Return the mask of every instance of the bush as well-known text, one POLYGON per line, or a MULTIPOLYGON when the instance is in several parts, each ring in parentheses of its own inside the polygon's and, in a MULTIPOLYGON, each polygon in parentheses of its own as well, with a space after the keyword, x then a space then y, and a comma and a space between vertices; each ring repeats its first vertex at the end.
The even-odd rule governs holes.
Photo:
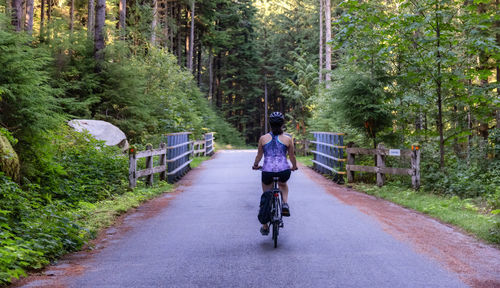
POLYGON ((53 144, 56 150, 55 155, 55 161, 62 167, 63 173, 58 179, 56 187, 44 187, 44 191, 54 191, 56 197, 72 203, 80 201, 93 202, 107 198, 112 195, 122 192, 124 187, 123 181, 127 179, 128 167, 128 158, 124 156, 118 148, 106 146, 103 141, 99 141, 95 139, 89 134, 85 133, 76 132, 67 127, 63 127, 59 132, 54 133, 53 144))
POLYGON ((52 259, 65 253, 79 248, 83 243, 83 231, 73 220, 65 215, 67 207, 62 203, 56 202, 47 204, 43 199, 38 197, 37 185, 31 185, 27 191, 23 190, 9 178, 0 172, 0 284, 9 283, 13 277, 17 278, 21 275, 25 275, 25 270, 41 268, 52 259))
POLYGON ((495 195, 500 195, 500 160, 493 158, 486 158, 484 151, 477 147, 472 149, 469 160, 458 157, 450 153, 447 156, 446 169, 442 171, 439 167, 439 153, 436 145, 428 145, 423 147, 421 174, 424 189, 441 195, 458 196, 462 198, 469 198, 482 197, 490 202, 493 209, 499 208, 500 201, 495 201, 495 195))

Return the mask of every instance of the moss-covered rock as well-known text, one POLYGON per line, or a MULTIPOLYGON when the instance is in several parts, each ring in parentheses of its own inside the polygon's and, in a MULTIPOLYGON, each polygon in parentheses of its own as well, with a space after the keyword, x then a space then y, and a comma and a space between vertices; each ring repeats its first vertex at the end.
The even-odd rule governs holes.
POLYGON ((12 178, 15 181, 19 182, 20 178, 20 165, 19 158, 17 154, 8 140, 4 135, 0 134, 0 171, 4 172, 8 176, 12 178))

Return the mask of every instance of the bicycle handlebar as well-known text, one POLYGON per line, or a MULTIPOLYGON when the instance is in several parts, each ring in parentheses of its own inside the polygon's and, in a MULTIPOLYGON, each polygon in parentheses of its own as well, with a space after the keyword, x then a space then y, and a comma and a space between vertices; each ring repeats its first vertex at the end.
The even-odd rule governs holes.
MULTIPOLYGON (((262 171, 262 166, 257 166, 259 167, 255 168, 252 166, 252 170, 258 170, 262 171)), ((298 170, 298 169, 298 168, 294 170, 293 169, 289 169, 293 172, 298 170)))

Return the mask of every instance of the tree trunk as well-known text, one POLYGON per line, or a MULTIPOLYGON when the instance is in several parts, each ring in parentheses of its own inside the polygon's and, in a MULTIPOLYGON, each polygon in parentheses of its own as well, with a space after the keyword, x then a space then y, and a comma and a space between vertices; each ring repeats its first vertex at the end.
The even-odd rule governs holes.
POLYGON ((215 82, 216 88, 215 86, 216 96, 216 106, 219 108, 223 107, 222 106, 222 92, 220 86, 221 74, 220 76, 221 70, 221 62, 222 54, 223 53, 219 52, 216 58, 216 65, 215 82))
POLYGON ((31 35, 33 31, 33 26, 34 8, 34 0, 27 0, 26 5, 26 12, 25 27, 25 31, 26 31, 31 35))
POLYGON ((45 8, 45 0, 41 0, 41 5, 40 22, 40 26, 39 37, 42 38, 43 34, 43 33, 45 18, 44 12, 45 8))
POLYGON ((267 78, 268 77, 264 76, 264 112, 265 118, 264 116, 265 128, 265 134, 269 133, 268 132, 268 91, 267 82, 267 78))
MULTIPOLYGON (((104 29, 105 21, 106 0, 97 0, 95 20, 95 26, 94 49, 94 57, 98 62, 102 62, 104 59, 104 53, 103 49, 105 48, 105 33, 104 29)), ((101 67, 98 67, 99 71, 101 67)))
POLYGON ((151 31, 152 29, 151 36, 151 45, 154 46, 156 45, 156 36, 157 20, 158 8, 158 4, 157 0, 153 0, 153 9, 152 14, 153 18, 151 24, 151 31))
POLYGON ((52 2, 52 0, 47 0, 47 22, 49 23, 51 19, 52 2))
MULTIPOLYGON (((201 85, 202 80, 201 75, 201 71, 202 67, 201 63, 202 59, 202 46, 201 39, 198 39, 198 45, 197 53, 198 57, 197 64, 197 78, 198 82, 197 83, 199 88, 201 85)), ((199 36, 198 36, 199 38, 201 37, 199 36)))
POLYGON ((195 21, 194 23, 195 15, 195 0, 192 0, 191 3, 191 20, 190 35, 189 48, 189 52, 188 69, 189 69, 192 74, 193 72, 193 67, 194 39, 194 29, 195 21))
POLYGON ((89 0, 88 3, 88 18, 87 29, 88 37, 90 38, 95 37, 94 33, 95 23, 95 0, 89 0))
POLYGON ((209 82, 208 99, 209 101, 212 105, 213 99, 213 61, 212 50, 210 47, 209 52, 209 74, 209 82))
MULTIPOLYGON (((496 36, 496 40, 497 46, 500 46, 500 20, 495 22, 495 26, 497 30, 496 36)), ((500 66, 499 61, 500 61, 497 57, 496 64, 496 81, 497 85, 500 84, 500 66)), ((500 131, 500 109, 498 108, 497 107, 496 114, 496 127, 497 131, 500 131)), ((500 133, 496 132, 497 136, 495 140, 495 145, 499 145, 500 147, 500 133)), ((500 0, 496 0, 495 2, 497 11, 498 11, 500 0)), ((500 99, 500 88, 497 87, 497 91, 498 99, 500 99)), ((496 158, 500 158, 500 152, 495 155, 496 158)))
POLYGON ((183 36, 185 41, 184 52, 184 61, 185 59, 184 66, 189 68, 189 49, 190 45, 189 43, 190 41, 188 31, 189 17, 190 11, 187 6, 185 12, 185 21, 184 25, 185 29, 184 34, 183 36))
POLYGON ((178 27, 176 35, 177 41, 177 49, 178 65, 181 66, 182 66, 182 41, 181 25, 181 7, 180 3, 178 3, 176 19, 177 27, 178 27))
POLYGON ((330 76, 331 68, 331 58, 332 54, 331 45, 327 43, 332 40, 331 39, 331 1, 329 0, 325 0, 324 13, 325 11, 325 34, 326 32, 325 41, 326 50, 325 61, 325 77, 326 87, 329 88, 330 86, 331 74, 330 76))
POLYGON ((439 4, 436 4, 436 15, 435 13, 436 21, 436 33, 437 45, 436 49, 437 53, 436 57, 437 67, 436 88, 438 112, 437 126, 439 135, 440 159, 440 168, 443 169, 444 167, 444 133, 443 129, 442 100, 442 84, 441 61, 441 54, 440 39, 441 34, 440 27, 440 16, 438 16, 438 11, 440 11, 440 7, 439 4))
POLYGON ((323 19, 323 1, 325 0, 319 0, 320 4, 319 21, 319 34, 320 32, 319 39, 319 78, 318 76, 320 85, 321 84, 323 79, 322 71, 323 65, 323 33, 323 24, 324 26, 323 19))
POLYGON ((22 27, 22 0, 12 0, 12 20, 11 22, 14 27, 15 31, 20 32, 22 28, 21 25, 22 27))
POLYGON ((169 10, 168 1, 165 1, 165 10, 163 22, 164 23, 163 30, 164 40, 165 38, 163 47, 167 49, 168 49, 169 37, 169 29, 168 24, 169 14, 169 10))
POLYGON ((70 30, 70 34, 73 34, 74 26, 74 1, 76 0, 71 0, 70 7, 70 26, 69 24, 70 30))
POLYGON ((126 30, 126 0, 120 0, 119 3, 119 20, 120 38, 123 40, 125 40, 126 30))

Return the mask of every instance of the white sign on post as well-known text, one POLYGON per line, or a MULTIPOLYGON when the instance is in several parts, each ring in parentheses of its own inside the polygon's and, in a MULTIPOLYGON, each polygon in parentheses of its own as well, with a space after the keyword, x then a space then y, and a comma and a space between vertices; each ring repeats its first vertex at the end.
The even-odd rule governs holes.
POLYGON ((389 156, 400 156, 400 149, 390 149, 389 152, 389 156))

